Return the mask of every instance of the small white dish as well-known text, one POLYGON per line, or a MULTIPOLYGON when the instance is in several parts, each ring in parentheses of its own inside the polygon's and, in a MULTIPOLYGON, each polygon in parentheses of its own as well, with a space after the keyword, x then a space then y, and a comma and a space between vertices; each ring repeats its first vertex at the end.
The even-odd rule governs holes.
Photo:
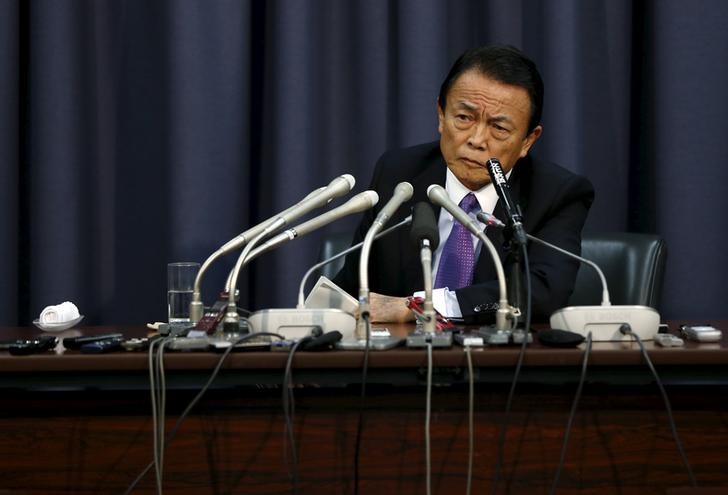
POLYGON ((39 319, 33 320, 33 324, 38 328, 44 331, 49 332, 56 332, 65 330, 71 328, 80 323, 84 316, 80 315, 79 317, 69 321, 64 322, 52 323, 41 323, 39 319))

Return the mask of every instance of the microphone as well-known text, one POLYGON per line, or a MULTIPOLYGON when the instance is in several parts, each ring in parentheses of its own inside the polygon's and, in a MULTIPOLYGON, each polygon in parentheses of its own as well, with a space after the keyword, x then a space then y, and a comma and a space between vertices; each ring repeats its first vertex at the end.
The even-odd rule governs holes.
POLYGON ((465 226, 469 231, 479 239, 488 250, 493 261, 499 285, 499 307, 496 313, 496 319, 495 328, 498 330, 511 330, 518 314, 518 309, 512 307, 508 302, 507 297, 505 277, 502 263, 497 251, 490 240, 481 229, 479 224, 449 198, 448 194, 442 186, 435 184, 428 186, 427 193, 428 197, 432 203, 445 209, 459 222, 465 226), (510 319, 511 325, 507 324, 510 319))
MULTIPOLYGON (((642 340, 651 340, 658 331, 660 319, 659 313, 652 307, 637 305, 611 305, 606 278, 598 265, 592 261, 547 242, 530 234, 526 234, 527 239, 563 254, 591 267, 595 270, 601 282, 602 288, 602 300, 601 305, 586 306, 572 306, 563 308, 556 311, 550 316, 550 328, 573 332, 585 337, 591 332, 593 341, 615 341, 630 340, 629 335, 625 335, 620 332, 620 327, 627 322, 642 340)), ((477 216, 483 222, 480 212, 477 216)))
POLYGON ((274 222, 282 217, 286 219, 286 223, 290 222, 314 209, 325 205, 333 199, 348 193, 355 186, 355 180, 353 176, 349 174, 344 174, 334 179, 326 186, 321 187, 311 192, 300 201, 294 205, 260 223, 227 242, 220 248, 225 254, 231 251, 241 248, 253 238, 260 234, 274 222))
POLYGON ((246 264, 262 254, 273 249, 278 246, 299 237, 301 237, 334 221, 349 215, 359 213, 371 208, 378 203, 379 197, 375 191, 369 190, 358 194, 342 205, 297 226, 287 230, 273 237, 258 247, 251 251, 245 261, 246 264))
MULTIPOLYGON (((273 216, 233 238, 209 256, 201 266, 194 282, 192 300, 190 304, 190 321, 196 324, 202 317, 204 310, 204 306, 201 299, 201 279, 210 265, 221 256, 246 245, 250 240, 255 238, 261 234, 281 217, 288 219, 283 223, 294 220, 289 217, 293 214, 301 216, 316 208, 320 202, 321 207, 331 200, 347 193, 352 189, 355 183, 354 177, 348 173, 334 179, 326 186, 317 189, 308 194, 304 199, 280 213, 273 216)), ((226 287, 230 285, 230 276, 226 287)), ((277 227, 269 232, 276 230, 281 227, 277 227)))
POLYGON ((499 161, 495 158, 491 158, 486 162, 486 166, 491 179, 491 183, 494 185, 496 192, 502 203, 508 217, 510 227, 512 227, 514 240, 520 245, 525 245, 526 238, 522 223, 522 218, 520 213, 520 209, 513 201, 510 195, 510 190, 506 178, 499 161))
POLYGON ((235 299, 237 282, 241 268, 252 249, 269 235, 296 219, 306 214, 315 208, 325 205, 333 198, 340 196, 348 192, 354 185, 354 178, 348 174, 335 178, 322 192, 307 197, 293 208, 282 213, 259 234, 250 240, 241 253, 229 277, 226 289, 228 293, 228 308, 223 321, 226 329, 237 328, 239 321, 235 299))
POLYGON ((388 203, 384 206, 375 219, 372 226, 369 228, 376 230, 375 235, 389 219, 399 208, 401 204, 411 199, 413 192, 413 186, 408 182, 401 182, 396 186, 392 197, 388 203))
MULTIPOLYGON (((202 264, 196 276, 193 288, 193 293, 192 300, 190 304, 190 319, 192 323, 198 323, 202 318, 204 310, 204 306, 201 299, 201 282, 202 278, 211 264, 222 256, 238 248, 243 246, 251 239, 259 234, 277 218, 279 214, 273 216, 240 234, 219 248, 208 257, 202 264)), ((304 199, 308 199, 325 190, 327 186, 323 186, 308 194, 304 199)), ((301 203, 299 202, 285 210, 283 213, 291 211, 301 203)), ((227 287, 229 281, 224 285, 227 287)))
POLYGON ((435 250, 439 244, 439 231, 432 207, 424 202, 419 202, 413 207, 412 224, 410 232, 410 239, 418 250, 426 244, 431 250, 435 250))
MULTIPOLYGON (((353 336, 356 324, 354 316, 340 309, 332 308, 301 308, 293 309, 282 308, 257 311, 249 316, 248 323, 252 332, 270 331, 284 335, 290 338, 298 338, 315 329, 329 333, 332 328, 340 331, 338 341, 343 334, 353 336)), ((360 212, 373 207, 377 202, 379 198, 377 193, 373 191, 364 191, 342 205, 291 229, 285 231, 270 239, 260 246, 250 251, 244 261, 244 265, 261 254, 281 244, 311 232, 333 221, 348 215, 360 212)))
POLYGON ((360 285, 359 294, 360 316, 369 316, 369 302, 368 261, 372 243, 375 235, 382 229, 384 225, 402 204, 410 199, 413 194, 413 188, 411 184, 407 182, 400 182, 395 188, 392 198, 386 203, 377 216, 367 232, 364 239, 360 258, 359 275, 360 285))
MULTIPOLYGON (((295 326, 308 332, 315 325, 326 331, 333 329, 339 330, 343 335, 342 341, 336 344, 337 348, 348 350, 362 350, 366 348, 366 342, 356 334, 357 323, 352 313, 356 310, 357 301, 325 277, 321 277, 304 303, 304 289, 307 280, 314 271, 362 247, 364 240, 325 260, 313 265, 302 278, 299 288, 297 309, 264 310, 251 315, 249 322, 252 328, 270 328, 282 331, 287 335, 294 330, 293 323, 295 319, 295 326), (340 307, 331 307, 333 299, 341 301, 340 307), (346 304, 347 300, 351 300, 351 305, 346 304)), ((385 335, 372 336, 370 349, 385 350, 399 345, 401 339, 385 335)), ((376 235, 375 240, 403 227, 410 224, 412 220, 412 215, 376 235)))
POLYGON ((493 215, 482 211, 481 211, 476 214, 477 219, 482 223, 488 226, 499 228, 504 228, 507 226, 502 221, 493 215))
POLYGON ((432 273, 432 250, 436 249, 439 244, 439 231, 432 207, 423 201, 414 205, 412 226, 410 232, 410 239, 420 251, 420 258, 423 271, 423 277, 425 297, 423 305, 423 330, 428 334, 434 334, 436 330, 436 320, 432 292, 433 288, 432 273))

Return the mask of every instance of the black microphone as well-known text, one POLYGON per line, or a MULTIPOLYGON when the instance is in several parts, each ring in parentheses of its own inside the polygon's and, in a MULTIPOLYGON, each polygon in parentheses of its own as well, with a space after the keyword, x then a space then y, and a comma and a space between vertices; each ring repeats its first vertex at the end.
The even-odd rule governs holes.
POLYGON ((431 250, 435 250, 439 244, 439 231, 432 207, 427 202, 419 202, 413 207, 412 222, 410 233, 410 239, 415 245, 417 249, 421 248, 424 241, 429 241, 429 246, 431 250))
POLYGON ((486 162, 486 166, 491 179, 491 182, 494 186, 497 194, 502 203, 508 218, 508 223, 512 230, 515 242, 521 245, 526 245, 526 238, 522 223, 522 217, 520 213, 520 209, 516 203, 514 203, 510 195, 510 190, 506 178, 499 161, 495 158, 491 158, 486 162))

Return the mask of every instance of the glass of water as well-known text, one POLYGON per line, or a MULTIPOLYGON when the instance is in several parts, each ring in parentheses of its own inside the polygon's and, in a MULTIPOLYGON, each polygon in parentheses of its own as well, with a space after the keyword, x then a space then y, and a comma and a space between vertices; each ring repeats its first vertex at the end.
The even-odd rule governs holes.
POLYGON ((168 289, 167 293, 168 313, 168 320, 169 324, 182 324, 190 322, 190 317, 189 308, 192 297, 195 279, 200 268, 200 264, 196 262, 175 262, 168 264, 168 289))

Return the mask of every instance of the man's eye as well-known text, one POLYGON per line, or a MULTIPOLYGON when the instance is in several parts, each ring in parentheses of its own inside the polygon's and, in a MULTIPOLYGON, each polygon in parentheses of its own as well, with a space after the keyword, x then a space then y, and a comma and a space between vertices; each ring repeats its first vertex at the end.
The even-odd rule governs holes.
POLYGON ((463 121, 465 121, 470 120, 470 116, 465 114, 457 114, 456 117, 456 119, 463 121))

